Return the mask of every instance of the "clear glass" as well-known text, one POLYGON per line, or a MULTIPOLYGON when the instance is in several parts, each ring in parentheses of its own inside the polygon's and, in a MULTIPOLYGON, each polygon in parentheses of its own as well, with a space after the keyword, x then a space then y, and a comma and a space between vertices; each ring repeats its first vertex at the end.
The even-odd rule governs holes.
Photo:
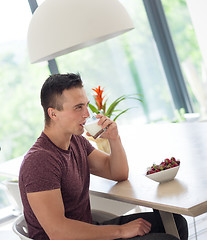
POLYGON ((122 95, 139 93, 144 102, 126 100, 121 102, 117 109, 125 109, 129 107, 133 108, 118 118, 117 121, 120 124, 141 123, 163 121, 167 120, 170 121, 174 118, 174 107, 171 96, 161 62, 157 49, 148 21, 142 1, 134 0, 122 1, 121 1, 132 18, 135 26, 135 29, 120 36, 98 44, 57 58, 58 65, 61 72, 80 72, 85 84, 86 89, 91 103, 94 104, 93 93, 92 88, 99 86, 104 87, 104 91, 107 101, 107 107, 116 99, 122 95))
POLYGON ((181 68, 183 73, 188 91, 193 105, 194 111, 200 113, 201 117, 200 119, 206 119, 207 115, 207 70, 206 72, 207 66, 204 60, 204 55, 205 51, 202 47, 206 47, 206 41, 202 46, 202 42, 198 39, 203 39, 204 35, 206 36, 206 30, 202 24, 206 25, 205 24, 207 6, 206 1, 188 0, 190 1, 180 0, 169 1, 167 0, 162 0, 162 2, 167 19, 167 20, 173 40, 180 63, 181 68), (203 8, 205 12, 205 19, 201 14, 201 10, 203 8), (202 2, 205 6, 201 5, 202 2), (200 9, 197 9, 198 6, 200 9), (198 18, 202 17, 202 19, 198 18))

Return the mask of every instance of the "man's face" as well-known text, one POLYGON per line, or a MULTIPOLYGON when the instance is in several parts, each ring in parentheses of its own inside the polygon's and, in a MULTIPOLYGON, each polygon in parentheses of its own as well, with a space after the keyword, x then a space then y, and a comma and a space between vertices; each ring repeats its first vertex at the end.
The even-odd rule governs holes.
POLYGON ((86 118, 88 118, 89 117, 88 106, 89 101, 87 97, 84 89, 79 87, 77 88, 73 88, 68 90, 64 90, 62 96, 61 95, 61 100, 63 103, 63 110, 60 111, 56 110, 57 120, 56 118, 56 123, 60 131, 65 134, 72 134, 79 135, 83 133, 84 132, 83 125, 85 124, 86 118))

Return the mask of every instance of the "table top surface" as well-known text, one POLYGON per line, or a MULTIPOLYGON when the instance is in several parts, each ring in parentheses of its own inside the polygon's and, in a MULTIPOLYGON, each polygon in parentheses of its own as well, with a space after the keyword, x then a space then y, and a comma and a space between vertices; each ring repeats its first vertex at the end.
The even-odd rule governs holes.
POLYGON ((197 216, 203 213, 207 212, 207 193, 206 189, 207 183, 207 150, 206 146, 207 142, 207 123, 202 122, 198 123, 188 123, 156 124, 144 125, 135 127, 129 126, 120 129, 120 133, 127 155, 130 169, 129 176, 129 180, 119 183, 94 176, 91 176, 91 182, 90 189, 91 193, 100 196, 121 201, 135 204, 160 210, 192 216, 197 216), (180 160, 180 168, 175 179, 161 184, 145 177, 146 169, 154 163, 159 164, 166 158, 173 157, 180 160))

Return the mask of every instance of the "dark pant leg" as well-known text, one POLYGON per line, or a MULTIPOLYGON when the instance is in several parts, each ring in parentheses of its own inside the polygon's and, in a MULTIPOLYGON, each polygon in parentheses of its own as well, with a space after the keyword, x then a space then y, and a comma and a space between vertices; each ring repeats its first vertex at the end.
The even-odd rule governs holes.
MULTIPOLYGON (((142 218, 146 220, 152 224, 151 231, 150 233, 160 233, 165 233, 164 226, 163 226, 161 218, 159 212, 155 210, 154 212, 150 212, 140 213, 123 216, 118 217, 114 219, 101 223, 101 224, 106 225, 121 225, 129 222, 138 218, 142 218)), ((175 220, 181 240, 187 240, 188 238, 188 233, 186 220, 180 215, 175 214, 175 220)), ((154 237, 159 237, 155 234, 154 234, 152 239, 159 239, 154 237)), ((146 237, 151 234, 147 234, 143 240, 147 239, 146 237)), ((167 240, 168 238, 167 234, 164 234, 167 240)), ((133 239, 143 239, 140 237, 136 238, 133 239)))
POLYGON ((108 221, 106 221, 100 224, 107 225, 121 225, 129 222, 134 220, 138 218, 142 218, 151 223, 152 224, 151 228, 151 232, 154 233, 161 233, 159 232, 165 233, 165 231, 160 217, 159 217, 155 214, 152 212, 146 212, 142 213, 139 213, 122 216, 112 219, 108 221))
POLYGON ((171 234, 161 233, 150 233, 148 234, 147 234, 143 236, 138 236, 133 238, 127 239, 124 240, 180 240, 174 236, 170 235, 171 234))
MULTIPOLYGON (((173 214, 174 218, 178 231, 179 235, 181 240, 187 240, 188 238, 188 225, 186 220, 182 215, 178 214, 173 214)), ((153 210, 155 214, 157 219, 159 219, 159 222, 162 222, 160 215, 158 210, 153 209, 153 210)), ((164 226, 163 227, 164 229, 164 226)))

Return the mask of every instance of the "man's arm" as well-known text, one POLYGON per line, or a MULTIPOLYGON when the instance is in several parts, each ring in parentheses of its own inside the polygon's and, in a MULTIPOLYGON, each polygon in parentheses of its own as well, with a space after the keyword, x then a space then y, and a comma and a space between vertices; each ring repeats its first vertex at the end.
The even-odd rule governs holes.
POLYGON ((130 238, 139 235, 143 235, 149 232, 152 225, 146 221, 142 219, 138 219, 129 223, 120 226, 116 225, 108 225, 98 226, 86 223, 79 221, 66 218, 64 214, 64 207, 60 189, 56 189, 54 190, 46 191, 31 193, 27 193, 28 200, 31 207, 33 211, 39 222, 51 240, 102 240, 111 240, 121 238, 130 238))
POLYGON ((128 171, 129 171, 127 159, 125 151, 121 142, 120 136, 119 135, 117 126, 115 122, 106 117, 101 115, 97 115, 99 119, 100 117, 99 123, 102 127, 103 128, 107 128, 107 130, 103 133, 101 137, 103 138, 107 138, 109 141, 111 150, 111 154, 109 155, 97 150, 94 150, 88 157, 90 170, 92 174, 107 178, 112 180, 119 181, 127 180, 128 176, 128 171))

